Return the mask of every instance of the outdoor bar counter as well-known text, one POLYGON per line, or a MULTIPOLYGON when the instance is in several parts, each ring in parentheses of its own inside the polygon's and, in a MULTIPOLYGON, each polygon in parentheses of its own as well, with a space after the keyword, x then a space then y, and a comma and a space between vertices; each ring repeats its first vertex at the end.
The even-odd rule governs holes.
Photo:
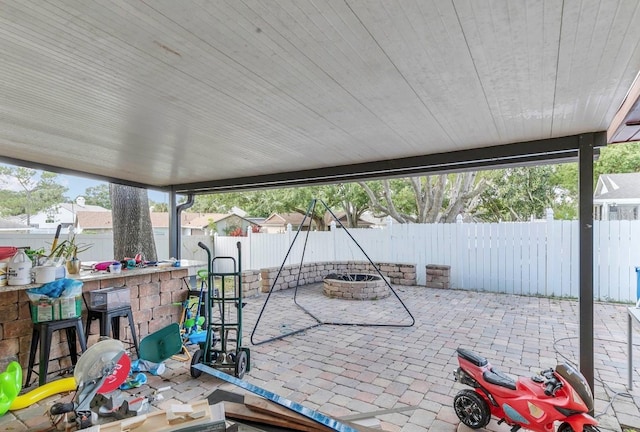
MULTIPOLYGON (((83 294, 100 288, 127 286, 130 290, 131 306, 139 340, 149 334, 174 322, 179 323, 182 311, 181 302, 187 298, 189 288, 187 284, 189 277, 195 275, 198 269, 207 268, 207 263, 198 261, 181 260, 179 266, 164 265, 122 270, 118 275, 103 271, 99 272, 82 270, 79 275, 68 275, 67 277, 83 281, 83 294)), ((5 286, 0 287, 0 367, 4 368, 8 361, 17 359, 25 370, 27 365, 33 326, 28 298, 24 290, 40 286, 38 283, 33 285, 5 286)), ((64 337, 56 334, 52 342, 50 358, 62 357, 57 366, 52 359, 49 367, 50 371, 70 366, 67 347, 64 337)), ((99 324, 94 322, 87 346, 93 345, 99 336, 99 324)), ((127 324, 124 320, 121 326, 120 340, 131 340, 131 335, 127 324)), ((82 304, 83 326, 86 318, 86 306, 83 300, 82 304)))

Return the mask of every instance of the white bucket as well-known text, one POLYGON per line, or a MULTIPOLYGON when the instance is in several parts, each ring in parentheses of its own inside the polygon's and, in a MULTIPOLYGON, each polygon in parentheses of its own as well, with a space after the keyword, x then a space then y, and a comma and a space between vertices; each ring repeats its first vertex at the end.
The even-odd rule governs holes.
POLYGON ((34 267, 35 279, 35 283, 42 284, 51 282, 55 281, 57 268, 53 266, 40 266, 34 267))
POLYGON ((7 262, 0 262, 0 287, 3 286, 7 285, 7 262))
POLYGON ((8 264, 8 270, 7 274, 8 278, 8 285, 26 285, 31 283, 31 275, 32 261, 23 250, 19 250, 14 256, 8 264))

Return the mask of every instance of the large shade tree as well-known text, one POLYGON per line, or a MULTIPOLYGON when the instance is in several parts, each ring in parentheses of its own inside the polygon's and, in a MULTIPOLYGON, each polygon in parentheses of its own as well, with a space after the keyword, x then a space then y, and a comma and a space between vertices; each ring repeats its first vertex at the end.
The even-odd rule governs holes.
POLYGON ((555 170, 555 166, 546 165, 531 167, 516 167, 492 171, 486 174, 490 185, 481 196, 481 204, 476 215, 482 220, 495 222, 500 221, 526 221, 532 218, 544 218, 546 208, 552 208, 558 193, 559 189, 552 184, 551 180, 555 170))
POLYGON ((157 254, 150 215, 148 194, 146 189, 111 183, 109 187, 111 200, 113 228, 114 250, 114 258, 121 259, 128 257, 133 257, 140 252, 146 260, 157 261, 157 254))
POLYGON ((359 183, 366 192, 369 197, 373 211, 379 216, 385 216, 389 215, 401 223, 433 223, 440 222, 449 223, 454 222, 457 216, 464 212, 472 212, 477 204, 477 197, 485 189, 486 185, 484 178, 477 181, 477 172, 465 172, 467 173, 433 175, 359 183))
POLYGON ((334 194, 339 203, 339 207, 344 211, 346 220, 347 227, 352 228, 358 227, 358 223, 362 215, 371 208, 368 196, 362 187, 356 183, 345 183, 331 186, 335 189, 334 194))

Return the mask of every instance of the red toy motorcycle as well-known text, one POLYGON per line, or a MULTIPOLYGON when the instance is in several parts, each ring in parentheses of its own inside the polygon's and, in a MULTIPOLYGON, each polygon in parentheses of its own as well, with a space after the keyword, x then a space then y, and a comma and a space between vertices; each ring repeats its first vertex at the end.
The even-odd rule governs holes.
POLYGON ((495 369, 485 358, 465 349, 457 348, 459 366, 454 373, 454 379, 473 388, 461 390, 454 398, 453 405, 456 414, 462 423, 473 429, 482 428, 488 424, 492 415, 499 419, 498 424, 505 423, 511 426, 511 432, 516 432, 521 428, 542 432, 554 432, 555 422, 561 422, 557 432, 598 432, 597 420, 588 414, 593 408, 593 395, 583 375, 573 367, 566 363, 558 365, 555 369, 548 369, 531 378, 519 377, 517 381, 495 369))

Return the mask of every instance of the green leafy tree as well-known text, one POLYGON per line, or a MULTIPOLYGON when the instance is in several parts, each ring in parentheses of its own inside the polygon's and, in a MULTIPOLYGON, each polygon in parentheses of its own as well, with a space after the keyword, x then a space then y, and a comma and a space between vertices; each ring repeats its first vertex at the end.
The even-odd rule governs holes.
POLYGON ((603 174, 640 172, 640 142, 633 142, 622 144, 613 144, 601 149, 599 158, 594 164, 594 181, 597 181, 599 175, 603 174))
MULTIPOLYGON (((579 196, 578 181, 579 175, 577 163, 566 163, 564 164, 554 165, 549 185, 556 193, 556 197, 552 205, 556 219, 576 219, 578 212, 579 196)), ((600 155, 594 163, 594 187, 600 175, 604 174, 640 172, 640 142, 613 144, 600 149, 600 155)))
POLYGON ((578 198, 579 193, 578 186, 578 163, 566 163, 564 164, 554 165, 552 174, 550 178, 551 186, 555 192, 555 198, 551 207, 554 212, 554 218, 562 220, 575 220, 578 216, 578 198))
POLYGON ((330 189, 329 191, 339 200, 339 207, 345 212, 347 223, 347 227, 354 228, 358 226, 358 222, 363 213, 370 209, 370 201, 364 189, 358 183, 345 183, 332 186, 335 190, 333 193, 330 189))
POLYGON ((17 185, 17 191, 4 191, 3 195, 8 199, 2 203, 2 215, 16 215, 25 214, 27 225, 31 224, 31 216, 40 211, 48 209, 55 205, 66 201, 64 194, 69 190, 65 187, 56 183, 57 178, 57 174, 48 172, 43 172, 39 173, 37 170, 21 167, 14 167, 4 166, 0 168, 0 181, 5 187, 11 185, 17 185))
POLYGON ((0 190, 0 216, 12 216, 16 215, 25 214, 25 209, 23 200, 20 193, 15 191, 2 189, 4 190, 0 190))
POLYGON ((86 204, 100 206, 107 209, 111 209, 111 201, 109 188, 109 184, 103 184, 96 186, 87 188, 84 195, 86 204))
POLYGON ((230 213, 233 207, 239 208, 253 216, 260 217, 267 217, 270 213, 270 201, 271 191, 249 191, 247 192, 234 192, 204 195, 196 195, 194 205, 188 210, 193 212, 210 213, 230 213))
MULTIPOLYGON (((233 207, 238 207, 253 216, 266 217, 275 212, 280 213, 297 213, 306 214, 310 203, 313 199, 322 199, 334 213, 338 210, 344 210, 350 227, 355 227, 361 214, 369 208, 367 195, 356 183, 340 184, 255 191, 196 196, 194 205, 189 211, 203 212, 226 213, 231 212, 233 207)), ((317 230, 326 230, 328 220, 325 216, 325 207, 318 203, 312 216, 313 222, 317 230)))
POLYGON ((557 189, 551 182, 554 172, 554 166, 546 165, 531 167, 517 167, 491 171, 486 174, 489 185, 480 197, 480 204, 476 216, 485 221, 525 221, 531 218, 544 218, 546 208, 552 208, 557 196, 557 189))
POLYGON ((151 202, 150 208, 151 207, 153 212, 159 212, 166 213, 169 211, 168 207, 168 203, 163 202, 161 203, 151 202))
POLYGON ((326 208, 319 202, 311 209, 310 205, 314 199, 322 200, 331 208, 335 207, 337 200, 336 196, 331 195, 330 190, 332 189, 322 186, 311 186, 309 187, 300 187, 280 189, 271 191, 271 198, 273 201, 272 212, 283 213, 295 212, 304 215, 311 211, 309 216, 313 224, 318 231, 323 231, 327 230, 327 222, 325 219, 326 208))

